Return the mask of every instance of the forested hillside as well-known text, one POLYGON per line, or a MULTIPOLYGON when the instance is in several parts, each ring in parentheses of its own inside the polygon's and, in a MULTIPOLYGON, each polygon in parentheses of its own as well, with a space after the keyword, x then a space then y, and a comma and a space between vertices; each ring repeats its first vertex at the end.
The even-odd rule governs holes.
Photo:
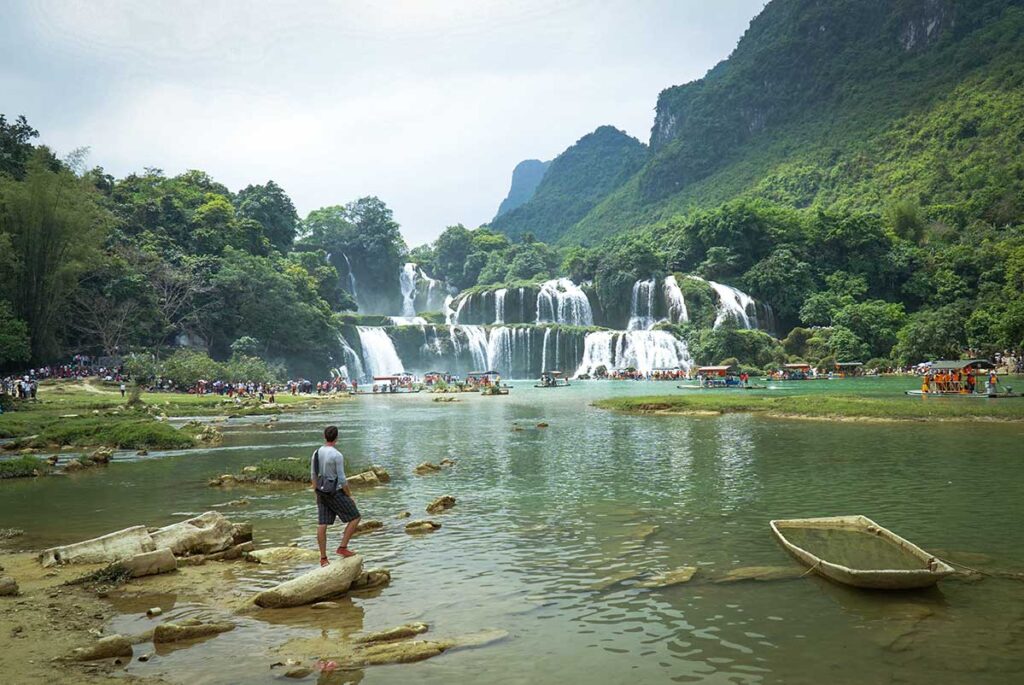
POLYGON ((542 240, 555 241, 600 202, 613 190, 633 175, 643 164, 647 157, 646 146, 621 131, 610 126, 603 126, 584 136, 553 160, 530 201, 509 212, 498 215, 490 226, 514 239, 530 233, 542 240))

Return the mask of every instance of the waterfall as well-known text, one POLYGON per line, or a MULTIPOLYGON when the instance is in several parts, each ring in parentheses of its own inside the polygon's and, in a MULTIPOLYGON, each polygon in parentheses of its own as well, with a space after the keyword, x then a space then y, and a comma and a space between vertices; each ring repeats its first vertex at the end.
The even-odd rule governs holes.
POLYGON ((345 253, 341 253, 346 263, 348 273, 349 289, 358 307, 358 295, 356 287, 356 280, 349 259, 345 253))
POLYGON ((417 265, 414 263, 405 263, 399 275, 402 304, 401 314, 405 317, 412 317, 416 315, 415 301, 417 292, 416 288, 417 280, 417 265))
POLYGON ((542 284, 537 297, 536 310, 536 323, 555 323, 579 326, 593 326, 593 316, 591 307, 585 292, 578 286, 567 278, 548 280, 542 284))
POLYGON ((488 352, 489 346, 487 333, 483 326, 477 325, 452 326, 452 335, 455 335, 455 329, 460 329, 465 333, 474 368, 473 371, 485 371, 489 370, 487 367, 489 360, 488 352))
POLYGON ((729 318, 733 318, 746 329, 758 328, 758 324, 756 312, 756 303, 749 295, 733 287, 708 280, 707 282, 715 291, 719 299, 719 307, 718 314, 714 323, 716 329, 729 318))
POLYGON ((344 337, 339 335, 339 340, 345 360, 344 368, 345 370, 345 376, 351 380, 363 380, 365 374, 362 363, 359 357, 344 337))
POLYGON ((502 288, 495 291, 495 317, 494 324, 503 324, 505 316, 505 298, 508 292, 506 288, 502 288))
POLYGON ((456 314, 451 307, 453 299, 453 296, 449 294, 446 297, 442 306, 442 310, 445 317, 446 324, 450 326, 454 324, 456 314))
POLYGON ((551 329, 549 326, 545 331, 542 344, 542 348, 541 371, 543 372, 548 370, 547 360, 548 356, 547 354, 548 344, 551 333, 551 329))
POLYGON ((691 368, 691 359, 686 343, 666 331, 644 330, 633 330, 621 332, 601 331, 587 334, 582 359, 575 375, 595 373, 602 366, 609 371, 626 369, 632 367, 644 375, 656 369, 691 368))
POLYGON ((654 306, 655 286, 657 282, 653 279, 639 280, 634 283, 632 293, 630 317, 626 330, 644 330, 651 329, 655 325, 654 306))
POLYGON ((404 372, 404 367, 391 339, 385 329, 381 327, 358 326, 357 330, 359 334, 363 353, 363 359, 370 375, 375 376, 384 376, 404 372))
POLYGON ((682 292, 674 275, 669 275, 664 279, 663 288, 664 298, 667 306, 668 314, 668 320, 672 323, 684 323, 689 321, 688 312, 682 292))
POLYGON ((393 325, 400 326, 414 325, 419 326, 423 326, 427 325, 427 321, 423 317, 417 316, 406 316, 389 316, 388 318, 393 325))

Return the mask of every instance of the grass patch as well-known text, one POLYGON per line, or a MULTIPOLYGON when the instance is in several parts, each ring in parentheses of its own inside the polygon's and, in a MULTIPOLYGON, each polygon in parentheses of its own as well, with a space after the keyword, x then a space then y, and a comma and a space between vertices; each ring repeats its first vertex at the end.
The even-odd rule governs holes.
POLYGON ((723 391, 715 394, 657 396, 614 398, 597 401, 593 404, 600 408, 631 413, 662 413, 695 414, 711 412, 718 413, 758 413, 773 416, 795 416, 825 418, 845 418, 924 421, 931 420, 977 420, 1024 421, 1024 398, 999 400, 964 398, 942 398, 902 397, 882 398, 845 395, 806 395, 770 396, 745 394, 741 397, 723 391))
POLYGON ((255 465, 256 470, 239 474, 236 479, 242 481, 259 481, 266 480, 309 483, 310 479, 310 473, 308 460, 283 458, 263 460, 255 465))
POLYGON ((24 455, 17 458, 8 460, 0 460, 0 479, 31 477, 48 473, 51 469, 48 463, 41 459, 30 455, 24 455))
POLYGON ((17 438, 7 445, 6 449, 39 448, 57 445, 70 445, 83 447, 104 446, 128 449, 180 449, 194 446, 194 441, 191 436, 163 422, 158 421, 144 412, 124 412, 120 414, 73 416, 63 416, 58 412, 42 410, 29 410, 6 413, 0 417, 0 437, 17 438))

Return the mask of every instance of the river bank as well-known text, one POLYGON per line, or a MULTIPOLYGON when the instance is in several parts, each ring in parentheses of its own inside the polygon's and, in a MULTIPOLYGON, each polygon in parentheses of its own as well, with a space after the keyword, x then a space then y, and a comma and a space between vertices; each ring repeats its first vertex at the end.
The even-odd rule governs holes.
POLYGON ((996 400, 962 397, 935 398, 895 396, 890 398, 838 394, 792 395, 775 396, 740 390, 693 390, 686 394, 607 398, 593 402, 597 408, 633 414, 666 414, 700 416, 710 416, 735 413, 752 414, 785 419, 808 419, 842 421, 926 422, 932 421, 999 422, 1024 422, 1024 398, 1011 398, 996 400))
MULTIPOLYGON (((274 404, 260 402, 255 399, 232 399, 216 395, 198 395, 144 392, 134 402, 131 397, 122 397, 116 386, 98 382, 57 380, 41 382, 36 400, 19 402, 0 416, 0 454, 19 454, 18 458, 0 461, 0 478, 25 477, 50 473, 58 463, 62 466, 68 462, 66 451, 119 450, 178 450, 215 442, 219 439, 216 425, 228 419, 255 416, 277 416, 284 412, 316 409, 323 405, 349 400, 347 396, 302 396, 280 395, 274 404), (40 459, 39 455, 49 455, 49 460, 40 459)), ((88 460, 79 458, 78 462, 88 465, 88 460)))

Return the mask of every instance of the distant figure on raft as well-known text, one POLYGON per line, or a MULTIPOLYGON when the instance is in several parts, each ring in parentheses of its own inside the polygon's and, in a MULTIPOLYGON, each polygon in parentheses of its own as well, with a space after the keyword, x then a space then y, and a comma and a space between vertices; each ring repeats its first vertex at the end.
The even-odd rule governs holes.
POLYGON ((360 514, 351 495, 345 476, 343 456, 335 447, 338 436, 337 426, 327 426, 324 431, 325 444, 316 450, 312 455, 310 468, 312 489, 315 493, 318 512, 317 540, 320 553, 320 566, 326 566, 330 563, 326 552, 327 527, 339 519, 346 524, 340 545, 335 552, 343 557, 352 557, 355 553, 348 549, 348 544, 356 529, 360 520, 360 514))

